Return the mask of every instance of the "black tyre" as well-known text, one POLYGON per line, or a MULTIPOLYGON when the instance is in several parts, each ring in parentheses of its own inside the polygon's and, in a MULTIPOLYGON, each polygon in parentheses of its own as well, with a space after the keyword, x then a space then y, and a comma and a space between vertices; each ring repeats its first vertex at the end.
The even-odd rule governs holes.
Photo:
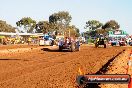
POLYGON ((119 42, 119 46, 122 46, 121 42, 120 44, 119 42))
POLYGON ((53 46, 54 44, 54 40, 52 40, 50 45, 53 46))
POLYGON ((59 51, 62 51, 62 47, 64 46, 59 46, 59 51))
POLYGON ((76 47, 75 48, 75 43, 72 42, 71 44, 70 51, 73 52, 75 51, 76 47))
POLYGON ((80 51, 80 42, 78 42, 80 41, 76 42, 76 51, 80 51))
POLYGON ((97 48, 99 46, 98 43, 95 43, 95 47, 97 48))
POLYGON ((106 44, 104 44, 104 48, 106 48, 106 44))

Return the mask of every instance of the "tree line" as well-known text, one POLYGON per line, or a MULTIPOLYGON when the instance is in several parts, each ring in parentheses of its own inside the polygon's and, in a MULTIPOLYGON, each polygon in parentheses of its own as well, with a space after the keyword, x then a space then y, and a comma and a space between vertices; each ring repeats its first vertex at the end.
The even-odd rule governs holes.
POLYGON ((87 21, 84 28, 87 29, 88 29, 85 33, 88 35, 93 37, 99 34, 102 34, 107 35, 109 31, 112 31, 120 28, 120 24, 119 26, 118 22, 114 21, 116 20, 111 20, 107 22, 104 24, 99 21, 95 20, 91 20, 87 21))
POLYGON ((0 20, 0 32, 15 32, 15 29, 17 28, 10 26, 12 25, 7 24, 6 21, 4 21, 0 20))
POLYGON ((57 13, 54 13, 50 15, 48 20, 44 20, 37 22, 29 17, 25 17, 16 22, 16 25, 24 30, 19 31, 21 32, 25 32, 30 33, 34 31, 34 32, 38 33, 42 33, 46 34, 44 33, 50 33, 48 32, 53 33, 54 31, 55 35, 59 34, 63 34, 68 35, 70 29, 70 34, 73 35, 77 36, 81 35, 79 33, 79 29, 74 25, 70 25, 70 23, 72 19, 71 14, 70 16, 69 12, 63 11, 61 11, 57 13))
MULTIPOLYGON (((54 13, 50 15, 48 20, 44 20, 37 22, 33 19, 29 17, 24 17, 17 21, 16 24, 18 28, 17 30, 21 33, 27 32, 28 33, 33 33, 31 32, 40 33, 54 33, 55 35, 60 34, 70 35, 69 34, 69 30, 71 35, 80 36, 79 29, 74 25, 70 25, 71 19, 72 21, 72 16, 68 13, 70 12, 64 11, 60 11, 56 13, 54 13), (21 29, 23 30, 20 30, 21 29)), ((84 28, 88 30, 87 31, 86 33, 89 35, 94 36, 98 34, 104 34, 109 32, 107 31, 119 29, 120 27, 120 25, 115 20, 111 20, 107 22, 104 24, 99 21, 95 20, 88 20, 86 23, 84 28)), ((1 31, 8 32, 15 32, 15 29, 17 28, 10 26, 12 25, 7 24, 5 21, 0 20, 0 33, 1 31)))

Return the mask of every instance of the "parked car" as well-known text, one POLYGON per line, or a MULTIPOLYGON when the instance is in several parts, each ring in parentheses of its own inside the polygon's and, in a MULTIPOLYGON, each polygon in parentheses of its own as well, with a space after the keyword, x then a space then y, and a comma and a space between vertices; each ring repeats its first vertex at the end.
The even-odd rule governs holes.
POLYGON ((126 42, 124 41, 119 41, 119 45, 121 46, 125 46, 126 44, 126 42))
POLYGON ((110 40, 111 46, 114 46, 118 45, 118 41, 114 40, 112 40, 111 42, 110 40))
POLYGON ((132 46, 132 40, 130 40, 129 43, 130 46, 132 46))

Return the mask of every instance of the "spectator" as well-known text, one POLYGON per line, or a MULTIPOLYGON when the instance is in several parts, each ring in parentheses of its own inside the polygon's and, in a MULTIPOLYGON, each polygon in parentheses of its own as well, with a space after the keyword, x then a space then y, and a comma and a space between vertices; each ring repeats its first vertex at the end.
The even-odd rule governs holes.
POLYGON ((5 37, 3 40, 3 45, 7 45, 7 39, 5 37))
POLYGON ((29 36, 28 40, 28 44, 29 46, 32 40, 29 36))

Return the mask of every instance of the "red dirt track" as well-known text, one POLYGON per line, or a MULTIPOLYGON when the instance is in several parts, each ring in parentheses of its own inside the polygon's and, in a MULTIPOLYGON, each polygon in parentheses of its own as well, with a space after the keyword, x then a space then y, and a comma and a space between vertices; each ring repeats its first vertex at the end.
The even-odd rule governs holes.
MULTIPOLYGON (((4 53, 0 54, 0 88, 77 88, 76 82, 76 77, 79 73, 78 72, 79 67, 82 68, 82 71, 87 74, 90 73, 95 73, 110 59, 114 56, 118 54, 119 52, 123 51, 124 48, 120 47, 109 47, 105 49, 103 48, 95 48, 92 46, 83 45, 82 47, 81 45, 81 51, 77 52, 60 52, 49 50, 51 51, 45 51, 45 49, 41 49, 44 47, 32 46, 28 47, 32 49, 28 50, 30 51, 22 52, 21 51, 9 53, 4 53)), ((10 49, 21 48, 26 48, 29 46, 25 46, 20 47, 16 46, 11 47, 10 45, 10 49)), ((9 49, 9 47, 4 45, 4 49, 9 49)), ((0 49, 1 50, 3 50, 3 47, 2 49, 0 49)))

